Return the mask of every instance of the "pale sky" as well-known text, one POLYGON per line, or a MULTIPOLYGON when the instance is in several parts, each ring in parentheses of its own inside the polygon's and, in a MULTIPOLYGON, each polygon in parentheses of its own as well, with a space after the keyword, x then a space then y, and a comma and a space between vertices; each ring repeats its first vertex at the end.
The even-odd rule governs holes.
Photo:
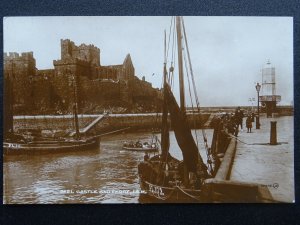
MULTIPOLYGON (((255 82, 261 82, 261 69, 268 59, 276 69, 276 82, 277 94, 282 96, 281 105, 290 105, 293 100, 293 17, 184 17, 185 25, 200 105, 205 106, 222 106, 251 105, 248 98, 257 98, 255 87, 255 82)), ((121 64, 128 53, 130 53, 138 78, 144 77, 156 87, 161 87, 164 51, 164 30, 169 31, 171 17, 6 17, 4 21, 4 52, 24 52, 33 51, 37 69, 48 69, 53 68, 53 60, 60 59, 60 39, 71 39, 77 46, 82 43, 93 44, 99 48, 101 65, 121 64)), ((178 89, 174 89, 178 97, 178 89)), ((186 104, 190 105, 188 99, 186 104)), ((258 103, 254 102, 254 106, 258 103)))

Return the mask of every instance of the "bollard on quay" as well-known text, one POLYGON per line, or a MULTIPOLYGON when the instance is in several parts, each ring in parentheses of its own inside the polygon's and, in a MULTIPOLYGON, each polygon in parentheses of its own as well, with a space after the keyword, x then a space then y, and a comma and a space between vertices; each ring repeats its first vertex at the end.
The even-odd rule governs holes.
POLYGON ((276 126, 277 122, 275 121, 271 121, 271 123, 270 121, 271 125, 270 140, 270 145, 277 145, 277 131, 276 126))
POLYGON ((256 116, 256 129, 260 129, 260 120, 259 116, 256 116))

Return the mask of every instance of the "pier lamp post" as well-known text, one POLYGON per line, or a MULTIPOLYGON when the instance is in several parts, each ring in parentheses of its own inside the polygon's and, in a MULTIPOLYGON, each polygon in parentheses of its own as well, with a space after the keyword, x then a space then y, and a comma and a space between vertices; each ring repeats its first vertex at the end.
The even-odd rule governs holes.
POLYGON ((257 92, 257 111, 258 115, 257 113, 256 124, 256 129, 260 129, 259 113, 259 94, 261 86, 258 82, 255 87, 257 92))

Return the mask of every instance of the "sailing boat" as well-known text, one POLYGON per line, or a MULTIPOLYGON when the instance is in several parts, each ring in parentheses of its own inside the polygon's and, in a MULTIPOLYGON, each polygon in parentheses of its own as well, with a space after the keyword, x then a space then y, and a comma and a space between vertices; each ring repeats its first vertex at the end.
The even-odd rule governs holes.
POLYGON ((62 137, 54 139, 35 138, 32 140, 27 139, 24 135, 15 133, 13 126, 13 92, 12 86, 13 84, 11 76, 7 76, 5 85, 7 92, 7 100, 5 106, 8 108, 4 110, 5 118, 5 122, 4 139, 3 144, 4 154, 15 154, 32 153, 36 154, 48 152, 49 153, 57 152, 74 151, 94 149, 97 149, 100 143, 99 137, 81 137, 79 130, 78 114, 77 91, 77 77, 76 75, 72 77, 73 79, 73 90, 74 98, 73 111, 74 119, 75 135, 68 137, 62 137))
MULTIPOLYGON (((184 57, 186 63, 186 55, 187 55, 198 112, 200 112, 199 105, 195 88, 184 24, 182 17, 176 17, 176 24, 178 51, 179 83, 180 89, 180 107, 177 103, 172 91, 171 84, 174 69, 172 63, 168 74, 166 67, 166 33, 165 36, 165 56, 163 72, 163 107, 161 137, 161 153, 143 161, 138 166, 138 173, 141 187, 140 202, 173 202, 177 203, 206 202, 276 202, 267 188, 255 183, 246 183, 229 180, 233 156, 235 151, 237 138, 230 133, 235 133, 231 126, 236 127, 229 122, 225 128, 226 118, 215 121, 213 138, 211 148, 208 148, 207 139, 204 129, 202 129, 203 138, 207 156, 207 164, 205 164, 199 152, 197 137, 195 131, 196 143, 193 137, 186 115, 185 104, 184 91, 182 43, 182 35, 181 30, 183 30, 184 44, 187 51, 184 57), (169 151, 170 146, 168 120, 168 114, 170 114, 170 119, 175 135, 178 144, 182 152, 183 160, 181 161, 173 157, 169 151)), ((174 23, 174 37, 175 35, 175 21, 174 23)))
POLYGON ((203 180, 210 177, 207 167, 199 153, 197 145, 192 135, 186 115, 185 104, 184 87, 182 45, 182 28, 184 25, 181 17, 176 17, 176 23, 178 50, 179 83, 180 87, 180 108, 172 92, 170 83, 171 79, 170 75, 174 69, 171 65, 169 76, 166 67, 167 62, 166 57, 166 36, 165 39, 165 59, 163 73, 163 111, 162 118, 161 141, 161 154, 153 157, 146 161, 139 163, 138 170, 141 188, 146 195, 162 201, 171 201, 182 202, 201 201, 201 197, 202 192, 201 187, 203 180), (183 160, 181 161, 173 157, 169 152, 170 141, 169 140, 168 113, 170 113, 170 118, 177 142, 182 152, 183 160))

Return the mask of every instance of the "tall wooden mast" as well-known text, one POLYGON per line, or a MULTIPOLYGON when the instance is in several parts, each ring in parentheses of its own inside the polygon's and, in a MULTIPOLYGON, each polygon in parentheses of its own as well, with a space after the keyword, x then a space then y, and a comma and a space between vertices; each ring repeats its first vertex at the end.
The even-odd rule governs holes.
POLYGON ((183 69, 182 50, 182 41, 181 22, 181 17, 177 15, 176 20, 177 35, 178 51, 178 60, 179 74, 179 78, 180 96, 180 107, 182 112, 185 112, 185 99, 184 84, 183 69))
POLYGON ((166 32, 165 30, 164 37, 164 58, 163 77, 163 108, 162 121, 161 138, 162 161, 166 161, 168 155, 170 142, 169 140, 169 136, 168 117, 168 112, 166 95, 167 81, 167 72, 166 65, 167 61, 166 56, 166 32))
POLYGON ((79 127, 78 114, 78 95, 77 90, 78 92, 78 85, 77 74, 75 71, 75 76, 73 76, 74 80, 73 79, 74 84, 73 82, 74 87, 73 85, 74 95, 74 102, 73 106, 74 120, 76 135, 76 137, 77 141, 80 137, 79 127))

